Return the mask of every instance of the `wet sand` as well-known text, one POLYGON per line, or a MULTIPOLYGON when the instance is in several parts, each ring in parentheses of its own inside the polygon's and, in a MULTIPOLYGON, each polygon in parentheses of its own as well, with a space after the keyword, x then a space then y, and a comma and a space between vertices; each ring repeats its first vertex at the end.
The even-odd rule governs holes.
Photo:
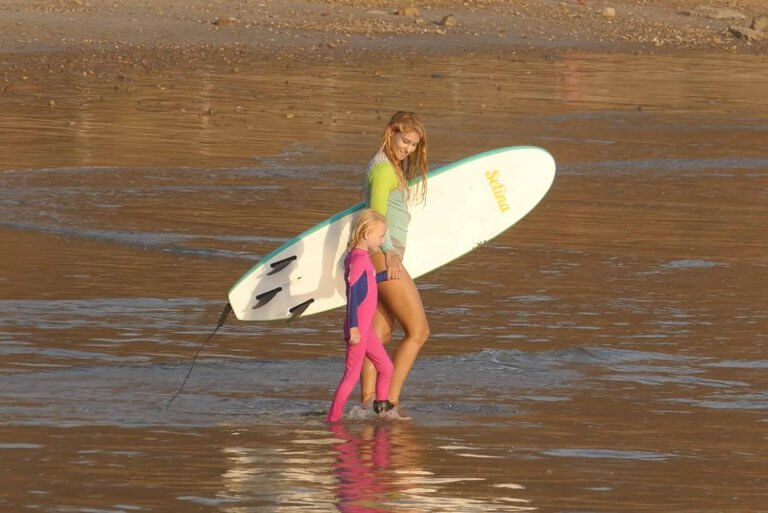
POLYGON ((637 55, 637 51, 534 48, 399 53, 395 61, 376 58, 376 48, 346 55, 309 53, 304 61, 213 45, 192 49, 182 40, 180 49, 132 48, 115 59, 37 50, 5 59, 0 130, 0 474, 2 511, 265 511, 398 511, 429 512, 588 511, 751 512, 764 509, 768 394, 765 374, 768 194, 768 104, 764 101, 765 58, 746 47, 637 55), (169 409, 163 408, 187 372, 190 356, 213 327, 229 286, 259 258, 295 234, 359 200, 359 176, 390 113, 402 107, 421 112, 429 129, 431 168, 497 146, 530 144, 547 148, 558 162, 558 175, 547 198, 520 224, 476 251, 418 281, 433 332, 403 394, 412 423, 378 422, 354 407, 339 430, 330 430, 321 420, 342 367, 339 312, 329 312, 287 324, 248 324, 231 320, 204 350, 184 392, 169 409))

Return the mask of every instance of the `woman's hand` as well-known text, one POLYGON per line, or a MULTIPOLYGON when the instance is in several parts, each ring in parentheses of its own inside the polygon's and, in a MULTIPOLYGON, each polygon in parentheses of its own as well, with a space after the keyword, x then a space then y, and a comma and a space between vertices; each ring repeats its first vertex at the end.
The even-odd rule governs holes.
POLYGON ((361 336, 359 329, 356 327, 352 327, 349 331, 349 343, 353 345, 357 344, 360 342, 361 336))
POLYGON ((389 251, 384 253, 385 257, 385 264, 387 271, 387 280, 400 279, 402 276, 404 271, 401 259, 399 255, 393 251, 389 251))

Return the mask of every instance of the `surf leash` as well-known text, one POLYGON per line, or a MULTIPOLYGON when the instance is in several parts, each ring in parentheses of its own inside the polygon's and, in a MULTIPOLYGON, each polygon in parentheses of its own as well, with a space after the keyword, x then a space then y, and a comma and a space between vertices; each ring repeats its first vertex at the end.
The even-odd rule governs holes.
POLYGON ((203 348, 213 337, 224 324, 228 316, 232 311, 232 305, 228 302, 225 306, 219 317, 217 324, 215 328, 202 343, 198 348, 192 359, 192 361, 188 371, 180 387, 167 403, 164 409, 167 409, 175 399, 179 396, 192 372, 199 354, 203 348))

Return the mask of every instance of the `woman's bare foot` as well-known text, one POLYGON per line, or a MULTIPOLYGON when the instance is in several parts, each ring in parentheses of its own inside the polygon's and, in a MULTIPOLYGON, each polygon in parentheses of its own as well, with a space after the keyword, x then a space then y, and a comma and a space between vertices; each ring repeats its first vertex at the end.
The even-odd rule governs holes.
POLYGON ((393 408, 393 409, 380 413, 378 417, 390 420, 407 421, 412 420, 412 418, 404 415, 400 412, 398 408, 393 408))

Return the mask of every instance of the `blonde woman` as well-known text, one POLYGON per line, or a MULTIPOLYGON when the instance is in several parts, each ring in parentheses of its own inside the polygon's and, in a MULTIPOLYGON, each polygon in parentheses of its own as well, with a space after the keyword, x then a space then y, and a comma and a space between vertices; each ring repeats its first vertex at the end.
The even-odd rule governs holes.
MULTIPOLYGON (((426 194, 427 156, 427 143, 425 129, 415 113, 399 111, 393 115, 384 132, 379 150, 370 161, 364 183, 364 196, 370 208, 386 217, 388 229, 380 252, 372 254, 372 260, 377 272, 386 271, 388 280, 378 285, 379 303, 373 322, 373 329, 383 343, 390 342, 394 323, 398 322, 404 332, 404 337, 398 344, 393 354, 394 369, 389 391, 389 401, 399 406, 401 392, 408 375, 417 356, 429 335, 429 327, 420 295, 410 275, 403 265, 410 216, 408 206, 409 202, 423 201, 426 194), (411 180, 419 180, 418 193, 409 194, 408 185, 411 180)), ((366 361, 363 367, 361 392, 363 404, 369 404, 374 398, 376 372, 370 361, 366 361)))

